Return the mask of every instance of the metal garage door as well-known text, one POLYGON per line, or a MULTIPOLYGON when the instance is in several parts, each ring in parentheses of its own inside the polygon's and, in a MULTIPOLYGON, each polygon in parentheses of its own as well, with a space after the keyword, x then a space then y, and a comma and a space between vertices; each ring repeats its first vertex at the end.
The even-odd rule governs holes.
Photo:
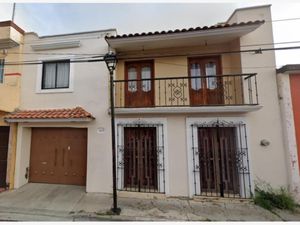
POLYGON ((63 184, 82 185, 86 185, 86 174, 87 152, 87 129, 77 128, 32 128, 31 150, 30 157, 29 182, 44 183, 63 184))

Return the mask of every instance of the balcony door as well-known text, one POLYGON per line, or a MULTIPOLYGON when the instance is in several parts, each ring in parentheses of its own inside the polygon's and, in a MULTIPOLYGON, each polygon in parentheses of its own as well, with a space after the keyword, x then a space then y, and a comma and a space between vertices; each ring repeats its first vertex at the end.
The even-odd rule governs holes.
POLYGON ((153 65, 153 61, 139 61, 137 62, 127 62, 125 67, 125 78, 127 81, 125 84, 125 107, 149 107, 154 106, 154 83, 151 79, 155 78, 154 77, 153 65))
POLYGON ((220 65, 221 65, 219 56, 214 56, 212 57, 190 58, 189 61, 189 69, 190 83, 189 81, 190 104, 191 106, 206 105, 217 105, 224 104, 223 82, 221 77, 215 76, 221 74, 221 70, 220 65))

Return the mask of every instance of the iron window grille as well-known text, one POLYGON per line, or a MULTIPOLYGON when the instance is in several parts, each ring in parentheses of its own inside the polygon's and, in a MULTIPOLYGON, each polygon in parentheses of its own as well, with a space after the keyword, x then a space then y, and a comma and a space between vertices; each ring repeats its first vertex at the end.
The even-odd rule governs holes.
MULTIPOLYGON (((156 193, 165 193, 165 165, 164 128, 163 124, 159 123, 150 123, 143 121, 135 121, 130 123, 117 123, 117 160, 117 174, 116 178, 117 182, 117 189, 121 191, 139 192, 156 193), (125 142, 124 137, 125 139, 124 133, 127 128, 146 128, 155 129, 155 138, 156 146, 149 151, 153 150, 156 159, 155 172, 156 170, 155 180, 156 186, 145 184, 139 181, 130 183, 126 182, 126 166, 126 159, 129 157, 126 157, 126 147, 124 144, 125 142)), ((142 173, 147 173, 144 168, 142 173)), ((142 154, 146 157, 147 152, 142 154)), ((145 158, 144 165, 145 165, 146 160, 145 158)), ((132 170, 132 168, 129 169, 132 170)))
POLYGON ((243 122, 237 122, 221 121, 217 119, 209 122, 195 123, 191 125, 192 141, 193 178, 194 194, 196 196, 220 197, 235 198, 251 198, 252 194, 250 174, 248 150, 246 126, 243 122), (232 130, 233 137, 231 137, 231 146, 235 146, 227 149, 229 151, 224 151, 226 143, 226 140, 221 136, 225 129, 232 130), (208 132, 215 133, 216 145, 212 144, 214 138, 204 138, 203 131, 208 132), (211 149, 208 152, 205 148, 211 149))
POLYGON ((4 79, 4 68, 5 60, 4 59, 0 59, 0 83, 3 83, 4 79))

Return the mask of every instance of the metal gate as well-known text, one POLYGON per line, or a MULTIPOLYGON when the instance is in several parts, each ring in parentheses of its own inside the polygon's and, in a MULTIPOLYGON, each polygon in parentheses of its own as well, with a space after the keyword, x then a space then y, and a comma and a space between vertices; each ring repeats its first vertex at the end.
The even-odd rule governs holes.
POLYGON ((252 196, 251 189, 247 139, 245 123, 236 123, 216 120, 206 123, 196 123, 191 125, 192 133, 193 169, 195 195, 208 196, 214 196, 238 198, 249 198, 252 196))
POLYGON ((118 190, 138 192, 148 192, 165 193, 165 166, 163 132, 164 132, 162 124, 151 124, 129 123, 123 124, 117 123, 117 184, 118 190))

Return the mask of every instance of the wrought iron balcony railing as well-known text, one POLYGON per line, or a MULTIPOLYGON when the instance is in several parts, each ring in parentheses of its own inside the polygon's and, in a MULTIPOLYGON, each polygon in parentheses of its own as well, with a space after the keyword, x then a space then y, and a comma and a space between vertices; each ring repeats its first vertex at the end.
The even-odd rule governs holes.
POLYGON ((236 74, 224 75, 204 76, 190 77, 186 76, 178 77, 161 77, 150 79, 118 80, 114 80, 115 94, 115 108, 165 107, 196 106, 196 107, 207 106, 225 106, 248 105, 258 105, 258 98, 256 73, 251 73, 249 74, 236 74))

